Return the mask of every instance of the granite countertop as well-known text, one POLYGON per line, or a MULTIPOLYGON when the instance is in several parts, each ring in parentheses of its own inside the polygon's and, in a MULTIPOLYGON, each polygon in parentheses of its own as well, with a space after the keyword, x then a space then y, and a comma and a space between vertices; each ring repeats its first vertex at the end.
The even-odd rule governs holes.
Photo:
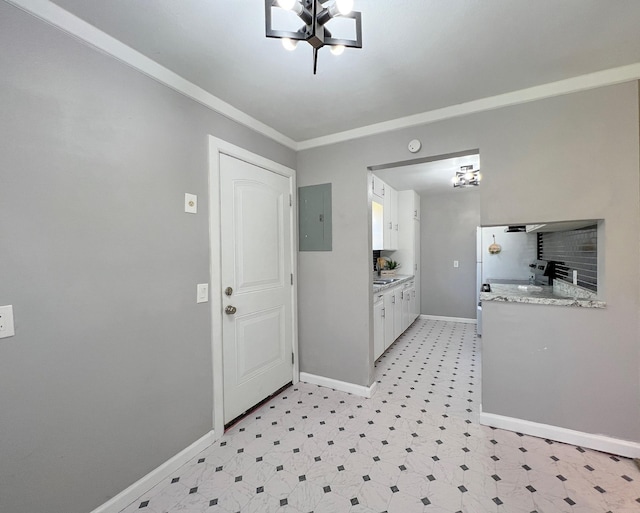
POLYGON ((373 292, 377 293, 388 289, 405 283, 410 280, 414 278, 414 275, 403 275, 399 274, 393 277, 379 277, 375 273, 372 280, 382 280, 390 278, 397 279, 394 282, 382 285, 373 285, 373 292))
POLYGON ((503 284, 491 283, 491 292, 480 292, 480 301, 516 302, 521 303, 592 308, 602 308, 606 307, 606 303, 594 297, 570 297, 571 291, 567 287, 539 286, 534 287, 532 286, 513 284, 503 284))

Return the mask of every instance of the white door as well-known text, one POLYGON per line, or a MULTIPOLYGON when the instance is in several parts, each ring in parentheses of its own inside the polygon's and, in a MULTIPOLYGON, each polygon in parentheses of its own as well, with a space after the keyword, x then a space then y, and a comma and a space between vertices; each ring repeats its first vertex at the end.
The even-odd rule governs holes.
POLYGON ((292 292, 292 245, 290 193, 290 178, 221 153, 220 161, 221 276, 222 280, 222 336, 224 379, 224 420, 226 424, 292 380, 293 371, 292 354, 293 331, 292 326, 293 305, 292 292))

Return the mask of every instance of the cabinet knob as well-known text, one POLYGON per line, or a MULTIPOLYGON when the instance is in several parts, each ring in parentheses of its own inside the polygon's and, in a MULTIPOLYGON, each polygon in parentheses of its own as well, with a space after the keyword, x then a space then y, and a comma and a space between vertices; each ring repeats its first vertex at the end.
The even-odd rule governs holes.
POLYGON ((225 313, 229 315, 235 314, 237 310, 236 307, 230 305, 225 308, 225 313))

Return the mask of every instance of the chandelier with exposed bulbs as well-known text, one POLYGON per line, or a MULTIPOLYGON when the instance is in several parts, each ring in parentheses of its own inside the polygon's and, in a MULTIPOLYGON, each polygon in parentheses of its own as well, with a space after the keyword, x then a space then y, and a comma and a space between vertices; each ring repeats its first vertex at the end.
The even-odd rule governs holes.
POLYGON ((455 175, 452 180, 453 184, 453 187, 469 187, 481 185, 480 184, 481 177, 479 169, 475 170, 473 169, 473 165, 460 166, 460 171, 456 171, 455 175))
POLYGON ((313 73, 316 74, 318 49, 328 45, 334 55, 341 55, 346 47, 357 48, 362 48, 361 19, 361 13, 353 11, 353 0, 265 0, 266 37, 281 39, 284 47, 288 50, 294 50, 299 41, 307 41, 313 48, 313 73), (282 30, 275 29, 272 25, 273 18, 272 8, 280 9, 293 12, 305 24, 296 31, 282 30), (329 21, 337 17, 353 19, 355 24, 355 39, 334 38, 326 26, 329 21))

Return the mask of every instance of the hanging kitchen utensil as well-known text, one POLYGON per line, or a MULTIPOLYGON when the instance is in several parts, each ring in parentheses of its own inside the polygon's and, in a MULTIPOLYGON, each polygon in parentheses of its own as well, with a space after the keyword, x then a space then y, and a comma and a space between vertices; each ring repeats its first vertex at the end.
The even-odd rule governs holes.
POLYGON ((489 246, 488 250, 490 254, 496 254, 500 253, 502 248, 501 247, 500 245, 496 243, 495 236, 494 234, 493 237, 494 243, 489 246))

